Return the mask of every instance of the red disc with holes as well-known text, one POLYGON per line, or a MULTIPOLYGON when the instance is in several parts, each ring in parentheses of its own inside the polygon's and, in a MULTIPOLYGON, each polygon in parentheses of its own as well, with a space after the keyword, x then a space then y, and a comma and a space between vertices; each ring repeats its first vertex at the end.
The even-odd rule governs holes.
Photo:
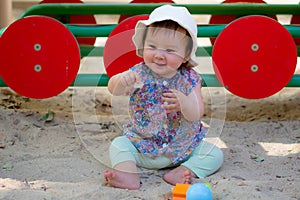
POLYGON ((136 23, 140 20, 144 20, 148 19, 148 15, 138 15, 129 18, 123 21, 115 27, 108 37, 104 49, 103 57, 106 70, 108 76, 111 77, 116 74, 120 73, 128 69, 138 63, 142 61, 142 58, 136 55, 136 48, 132 40, 132 36, 134 35, 136 23))
POLYGON ((65 90, 73 81, 76 77, 80 63, 80 54, 78 44, 72 33, 60 22, 52 18, 44 16, 30 16, 18 20, 11 24, 2 34, 0 45, 0 58, 1 74, 4 82, 16 92, 27 97, 40 99, 54 96, 65 90))
POLYGON ((229 91, 238 96, 251 99, 255 99, 264 98, 273 95, 287 85, 294 73, 297 61, 297 49, 292 37, 285 27, 276 21, 268 17, 262 16, 246 16, 238 19, 230 23, 220 34, 216 40, 213 50, 212 56, 215 72, 218 79, 229 91))
MULTIPOLYGON (((171 0, 134 0, 129 3, 175 3, 171 0)), ((119 19, 119 23, 124 20, 134 15, 121 15, 119 19)))
MULTIPOLYGON (((243 16, 229 15, 212 15, 210 19, 209 24, 228 24, 232 21, 243 16)), ((226 0, 221 3, 243 3, 247 4, 252 3, 264 3, 265 5, 265 1, 261 0, 226 0)), ((270 17, 276 20, 278 20, 277 19, 276 15, 268 15, 268 17, 270 17)), ((210 38, 211 43, 214 44, 216 38, 210 38)))
MULTIPOLYGON (((49 16, 54 18, 63 23, 63 24, 86 25, 92 25, 96 24, 96 20, 94 16, 95 15, 69 15, 71 16, 65 15, 49 15, 49 16)), ((77 40, 80 45, 94 45, 96 38, 92 37, 76 37, 77 40)), ((80 0, 44 0, 39 3, 42 4, 61 3, 80 3, 80 4, 84 3, 80 0)))

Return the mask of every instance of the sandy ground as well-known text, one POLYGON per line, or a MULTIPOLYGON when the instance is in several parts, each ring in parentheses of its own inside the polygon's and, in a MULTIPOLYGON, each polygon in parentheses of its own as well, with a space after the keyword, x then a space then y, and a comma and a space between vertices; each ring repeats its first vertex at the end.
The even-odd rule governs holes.
MULTIPOLYGON (((93 87, 89 88, 69 88, 64 92, 54 97, 42 100, 30 99, 17 95, 6 88, 1 88, 0 99, 0 199, 11 200, 59 200, 72 199, 81 200, 141 199, 148 200, 168 199, 173 187, 165 183, 161 177, 167 170, 159 171, 140 169, 143 184, 140 190, 132 191, 110 188, 104 184, 103 171, 109 167, 108 155, 107 150, 112 139, 121 134, 118 127, 127 120, 126 108, 120 104, 126 102, 126 98, 112 98, 105 87, 100 88, 93 87)), ((252 199, 275 200, 300 200, 300 93, 298 88, 287 88, 268 98, 257 100, 248 100, 233 95, 221 88, 204 88, 203 92, 206 112, 203 120, 209 128, 209 132, 207 140, 222 148, 225 158, 223 166, 218 172, 203 180, 196 179, 192 182, 209 182, 212 186, 214 200, 252 199)), ((89 61, 85 59, 82 63, 82 71, 100 71, 91 67, 91 63, 95 64, 95 60, 89 61)), ((20 12, 15 10, 15 14, 20 12)))

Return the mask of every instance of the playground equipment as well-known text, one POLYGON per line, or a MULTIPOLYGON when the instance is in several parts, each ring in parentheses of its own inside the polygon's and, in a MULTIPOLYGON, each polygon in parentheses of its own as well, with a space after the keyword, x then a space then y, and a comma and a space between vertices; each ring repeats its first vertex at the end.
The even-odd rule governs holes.
MULTIPOLYGON (((133 0, 129 3, 174 3, 174 1, 170 0, 133 0)), ((135 16, 133 15, 121 15, 119 19, 119 23, 124 20, 130 17, 135 16)))
MULTIPOLYGON (((51 14, 47 16, 49 16, 54 18, 58 20, 64 24, 74 24, 94 25, 97 23, 94 15, 67 15, 67 16, 63 14, 61 16, 60 14, 52 15, 51 14)), ((67 3, 78 4, 82 4, 84 3, 80 0, 44 0, 39 3, 41 4, 50 4, 67 3)), ((78 37, 76 38, 79 44, 84 45, 94 45, 96 40, 96 38, 94 37, 86 37, 80 38, 82 37, 78 37)))
MULTIPOLYGON (((78 51, 81 58, 88 56, 103 56, 109 50, 105 47, 79 43, 77 49, 73 46, 66 50, 61 50, 67 46, 63 36, 58 35, 54 38, 52 26, 47 25, 50 33, 37 29, 34 33, 47 41, 52 38, 51 42, 41 46, 33 44, 40 44, 35 38, 25 39, 29 30, 35 28, 31 26, 21 26, 14 31, 9 31, 14 29, 15 23, 26 24, 28 19, 34 16, 37 21, 41 21, 47 16, 58 16, 66 20, 52 22, 63 32, 70 32, 77 38, 84 38, 107 37, 122 24, 109 24, 103 25, 93 24, 72 24, 67 20, 69 16, 114 15, 147 15, 155 8, 161 4, 148 3, 112 4, 85 4, 81 3, 47 4, 43 3, 32 7, 25 11, 16 22, 4 29, 0 30, 0 76, 0 87, 8 86, 23 95, 33 98, 47 98, 58 94, 69 86, 106 86, 109 78, 108 74, 77 74, 79 63, 73 61, 71 65, 61 52, 67 51, 74 56, 74 60, 78 60, 78 51), (72 73, 59 73, 61 63, 68 63, 63 65, 65 71, 67 66, 72 73), (48 45, 52 47, 52 51, 40 51, 37 49, 47 49, 48 45), (38 64, 42 58, 52 63, 38 64), (52 84, 55 89, 48 89, 45 83, 52 84), (11 32, 16 32, 20 34, 15 39, 11 32), (28 48, 35 56, 29 55, 28 48), (43 87, 45 91, 39 90, 43 87), (59 60, 59 64, 54 61, 59 60), (53 55, 54 50, 57 54, 53 55)), ((196 56, 211 56, 215 64, 216 74, 202 74, 205 82, 204 86, 215 87, 225 87, 234 94, 247 98, 263 98, 274 94, 284 87, 300 87, 300 75, 294 73, 297 57, 299 52, 290 37, 300 38, 300 27, 295 24, 282 25, 269 18, 256 16, 258 15, 272 16, 277 15, 300 15, 300 5, 229 3, 222 4, 174 4, 180 6, 186 6, 192 14, 203 15, 226 15, 245 16, 254 21, 249 31, 254 32, 259 31, 258 38, 253 38, 246 34, 251 44, 247 51, 241 50, 243 42, 238 41, 237 34, 233 37, 226 36, 226 32, 239 31, 249 22, 243 18, 239 18, 228 24, 216 24, 198 25, 198 37, 210 38, 219 37, 214 45, 205 47, 199 46, 196 56), (229 61, 223 60, 222 49, 226 49, 230 54, 226 56, 236 62, 234 70, 225 68, 229 61), (247 69, 247 73, 236 72, 236 68, 247 69), (236 59, 242 52, 248 59, 236 59), (272 59, 280 57, 283 64, 277 63, 272 59), (233 82, 233 77, 240 77, 237 82, 233 82), (226 41, 231 40, 235 45, 229 45, 226 41), (269 37, 273 38, 273 42, 266 42, 269 37), (277 41, 278 37, 277 31, 281 31, 279 41, 277 41), (253 82, 250 87, 246 86, 249 81, 253 82), (257 64, 255 59, 259 59, 261 63, 257 64), (221 70, 233 72, 227 74, 221 70), (261 88, 259 95, 256 88, 261 88), (248 94, 240 93, 243 89, 248 94), (254 54, 248 57, 249 51, 254 54), (285 44, 278 42, 286 40, 285 44), (249 59, 251 64, 246 65, 249 59), (273 25, 267 27, 268 23, 273 25), (276 73, 271 75, 270 71, 276 73)))
POLYGON ((5 48, 5 52, 2 52, 1 59, 1 75, 4 81, 16 92, 24 96, 32 98, 46 98, 57 95, 68 87, 72 83, 76 76, 80 65, 80 54, 78 45, 74 36, 67 28, 52 18, 44 16, 30 16, 16 21, 8 28, 2 36, 0 42, 1 48, 5 48))
MULTIPOLYGON (((229 15, 213 15, 210 17, 209 24, 228 24, 234 20, 236 19, 245 16, 242 14, 235 14, 237 15, 231 14, 227 14, 229 15)), ((233 3, 231 4, 242 3, 246 4, 248 3, 263 4, 267 3, 265 1, 261 0, 226 0, 221 3, 223 4, 228 4, 233 3)), ((276 20, 278 20, 277 19, 276 15, 267 15, 267 16, 272 18, 276 20)), ((210 40, 213 45, 216 39, 215 37, 211 37, 210 40)))
POLYGON ((267 97, 281 90, 289 81, 293 76, 297 62, 297 51, 296 46, 292 37, 286 29, 276 21, 270 18, 262 16, 246 16, 234 21, 220 33, 214 45, 212 57, 213 56, 214 69, 218 78, 225 87, 234 94, 245 98, 256 99, 267 97), (265 30, 273 30, 271 34, 265 30))
POLYGON ((134 44, 131 38, 134 34, 134 30, 136 23, 140 20, 144 20, 148 19, 148 15, 139 15, 137 16, 130 17, 121 21, 116 28, 115 27, 109 35, 105 45, 103 56, 104 60, 104 65, 106 69, 107 75, 110 77, 127 69, 142 61, 141 57, 136 56, 136 49, 134 44))

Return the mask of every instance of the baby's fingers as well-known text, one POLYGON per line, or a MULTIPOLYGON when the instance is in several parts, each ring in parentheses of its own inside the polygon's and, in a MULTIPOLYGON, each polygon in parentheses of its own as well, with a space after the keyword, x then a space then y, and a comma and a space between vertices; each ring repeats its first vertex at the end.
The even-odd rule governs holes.
POLYGON ((179 105, 177 104, 167 104, 167 102, 165 102, 162 106, 163 109, 165 109, 166 113, 170 113, 175 111, 179 111, 180 109, 179 110, 179 105))
POLYGON ((122 74, 121 82, 123 86, 128 87, 132 87, 139 79, 138 75, 134 72, 131 71, 127 71, 122 74))

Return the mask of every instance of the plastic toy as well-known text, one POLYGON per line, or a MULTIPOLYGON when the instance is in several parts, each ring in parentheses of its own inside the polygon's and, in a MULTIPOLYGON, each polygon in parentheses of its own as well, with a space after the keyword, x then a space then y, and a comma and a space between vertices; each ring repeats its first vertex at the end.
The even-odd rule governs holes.
POLYGON ((189 200, 212 200, 212 192, 210 188, 210 187, 207 186, 207 184, 201 183, 197 183, 192 185, 188 188, 186 195, 186 199, 189 200))
POLYGON ((172 200, 212 200, 212 191, 209 183, 197 183, 195 184, 175 184, 177 185, 173 188, 172 195, 172 200))

